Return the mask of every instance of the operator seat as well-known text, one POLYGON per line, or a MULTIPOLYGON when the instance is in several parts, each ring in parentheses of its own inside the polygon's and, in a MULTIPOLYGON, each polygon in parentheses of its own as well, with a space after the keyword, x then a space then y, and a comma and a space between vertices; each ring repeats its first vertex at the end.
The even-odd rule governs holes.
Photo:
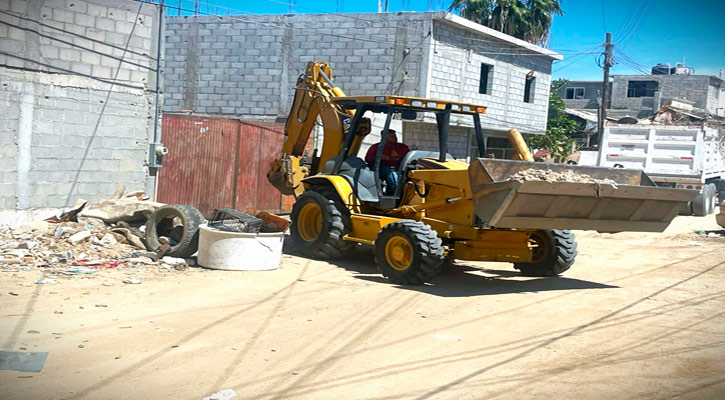
MULTIPOLYGON (((342 163, 339 174, 348 180, 354 192, 361 201, 368 202, 379 202, 376 185, 375 175, 364 160, 355 156, 347 156, 342 163)), ((322 173, 331 174, 333 170, 335 163, 341 157, 337 156, 330 159, 325 163, 321 171, 322 173)))

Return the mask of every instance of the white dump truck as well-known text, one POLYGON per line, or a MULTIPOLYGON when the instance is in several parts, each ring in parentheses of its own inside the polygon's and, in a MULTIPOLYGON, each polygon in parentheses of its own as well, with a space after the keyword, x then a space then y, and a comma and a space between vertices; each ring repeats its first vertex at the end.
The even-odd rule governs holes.
POLYGON ((718 201, 725 201, 725 129, 707 126, 656 125, 639 125, 609 124, 604 131, 597 162, 598 166, 641 169, 660 187, 691 189, 700 190, 700 195, 690 202, 684 212, 702 216, 715 212, 718 201))

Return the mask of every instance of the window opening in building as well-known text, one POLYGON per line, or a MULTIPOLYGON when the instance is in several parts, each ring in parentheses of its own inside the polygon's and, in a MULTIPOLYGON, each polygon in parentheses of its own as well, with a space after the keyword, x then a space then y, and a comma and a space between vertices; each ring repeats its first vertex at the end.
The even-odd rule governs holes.
POLYGON ((567 87, 565 91, 565 99, 583 99, 585 94, 585 88, 581 87, 567 87))
POLYGON ((524 97, 523 101, 527 103, 532 103, 533 101, 533 88, 535 80, 535 78, 533 75, 533 71, 530 71, 526 76, 525 86, 524 91, 524 97))
POLYGON ((479 87, 479 93, 484 94, 488 94, 489 86, 489 77, 491 74, 493 66, 481 62, 480 78, 479 87))
POLYGON ((489 136, 490 137, 486 137, 486 151, 487 155, 493 155, 497 159, 511 159, 515 153, 515 151, 512 147, 508 139, 506 138, 493 137, 489 136))
POLYGON ((658 81, 629 81, 628 86, 627 97, 654 97, 654 93, 658 90, 658 81))

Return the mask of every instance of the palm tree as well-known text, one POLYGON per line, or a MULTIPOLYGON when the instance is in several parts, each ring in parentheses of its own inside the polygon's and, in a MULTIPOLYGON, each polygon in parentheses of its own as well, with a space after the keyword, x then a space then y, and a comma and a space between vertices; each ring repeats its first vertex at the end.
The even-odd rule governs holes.
POLYGON ((529 25, 528 17, 529 11, 524 3, 518 0, 497 0, 493 9, 489 23, 490 27, 515 37, 523 38, 523 35, 528 31, 529 25))
POLYGON ((535 44, 546 45, 554 15, 563 15, 562 10, 558 0, 454 0, 449 8, 449 11, 458 11, 460 16, 473 21, 535 44))
POLYGON ((558 0, 528 0, 527 4, 529 21, 530 26, 528 32, 524 35, 523 39, 532 43, 546 46, 548 39, 554 15, 564 15, 558 0))
POLYGON ((459 12, 460 16, 482 25, 487 25, 490 18, 493 4, 495 4, 496 0, 454 0, 449 8, 449 12, 455 10, 459 12))

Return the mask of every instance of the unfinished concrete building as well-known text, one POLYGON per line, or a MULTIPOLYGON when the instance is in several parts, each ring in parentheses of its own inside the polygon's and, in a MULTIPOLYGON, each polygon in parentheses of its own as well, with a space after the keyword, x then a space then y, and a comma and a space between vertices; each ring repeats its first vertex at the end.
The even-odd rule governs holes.
MULTIPOLYGON (((489 111, 482 119, 490 150, 500 157, 510 157, 505 132, 514 126, 526 134, 544 134, 546 126, 552 61, 563 58, 555 53, 445 12, 420 13, 289 15, 231 16, 180 16, 167 18, 165 93, 164 112, 187 112, 262 120, 283 119, 287 117, 297 77, 309 60, 327 61, 332 64, 335 82, 349 95, 388 94, 458 100, 486 105, 489 111)), ((437 148, 434 124, 422 119, 414 122, 397 122, 406 143, 418 149, 437 148)), ((472 127, 465 121, 452 121, 458 125, 451 130, 449 149, 454 156, 464 158, 472 154, 472 127)), ((377 140, 372 134, 366 142, 377 140)))
POLYGON ((79 198, 94 200, 108 196, 124 184, 130 191, 154 186, 147 166, 148 142, 153 139, 157 52, 160 14, 158 5, 126 0, 49 0, 41 1, 7 0, 0 2, 0 142, 0 222, 19 222, 20 215, 43 209, 70 206, 79 198))

